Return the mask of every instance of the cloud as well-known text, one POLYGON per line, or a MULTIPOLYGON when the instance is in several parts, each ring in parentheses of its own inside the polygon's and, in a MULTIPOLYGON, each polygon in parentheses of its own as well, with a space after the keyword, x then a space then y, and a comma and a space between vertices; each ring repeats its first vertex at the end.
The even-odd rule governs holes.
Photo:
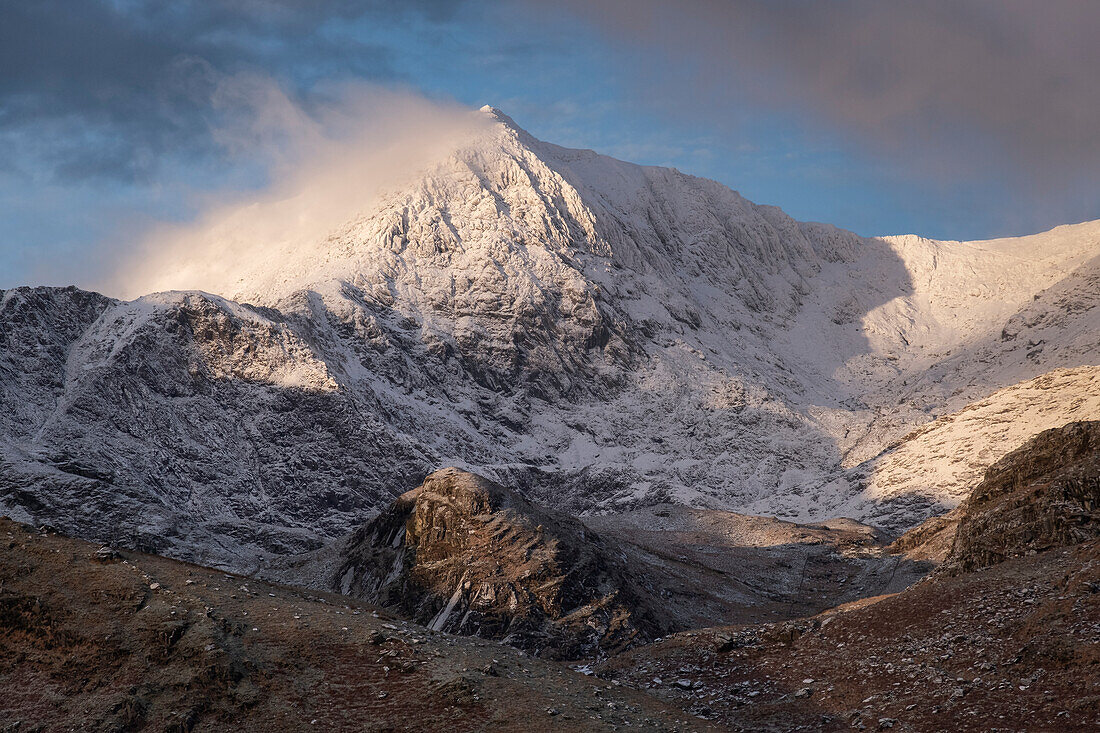
POLYGON ((317 2, 306 0, 86 0, 74 3, 62 0, 0 0, 0 134, 0 143, 34 138, 34 130, 50 129, 51 143, 41 151, 41 162, 59 180, 107 179, 149 181, 167 156, 217 156, 221 151, 208 132, 230 110, 213 106, 214 93, 225 78, 244 73, 258 73, 277 78, 305 104, 317 79, 341 78, 395 79, 388 50, 327 32, 330 24, 376 21, 398 22, 412 14, 444 21, 461 3, 430 0, 390 3, 381 0, 317 2))
POLYGON ((328 236, 369 209, 378 196, 404 183, 451 152, 459 143, 490 123, 487 116, 456 104, 430 100, 418 93, 359 83, 329 90, 329 102, 304 108, 268 77, 244 74, 226 79, 213 95, 250 114, 233 116, 230 126, 218 130, 218 137, 245 156, 269 161, 272 183, 260 190, 234 196, 227 202, 224 195, 210 198, 191 224, 158 226, 139 237, 137 245, 116 251, 117 265, 97 288, 112 295, 131 297, 164 290, 196 289, 236 298, 264 289, 280 291, 299 274, 311 283, 330 256, 338 257, 328 236))
POLYGON ((671 4, 658 0, 564 0, 559 6, 599 26, 627 47, 633 70, 623 72, 656 103, 688 115, 707 115, 719 121, 735 121, 746 105, 763 105, 799 116, 810 130, 828 126, 921 172, 950 178, 987 175, 992 171, 1017 174, 1040 186, 1095 182, 1100 162, 1100 139, 1094 128, 1100 113, 1100 47, 1094 35, 1100 26, 1100 5, 1092 0, 851 0, 840 2, 808 2, 804 0, 686 0, 671 4))

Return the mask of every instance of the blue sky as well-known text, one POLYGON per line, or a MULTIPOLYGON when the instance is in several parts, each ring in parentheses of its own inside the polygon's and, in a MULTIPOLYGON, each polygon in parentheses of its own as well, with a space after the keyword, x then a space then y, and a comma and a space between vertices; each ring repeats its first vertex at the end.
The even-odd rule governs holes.
POLYGON ((913 232, 939 238, 971 239, 1027 233, 1100 216, 1100 145, 1092 130, 1099 108, 1096 4, 1064 0, 1043 4, 981 0, 807 3, 802 0, 686 0, 676 5, 647 0, 555 3, 427 0, 407 3, 287 0, 21 2, 0 0, 0 288, 25 283, 67 284, 108 265, 115 253, 157 221, 188 221, 210 197, 265 185, 273 167, 268 157, 229 149, 217 133, 239 110, 217 97, 218 80, 242 72, 272 80, 308 112, 336 84, 361 79, 475 107, 493 103, 539 138, 717 179, 755 201, 780 206, 796 218, 831 222, 865 235, 913 232))

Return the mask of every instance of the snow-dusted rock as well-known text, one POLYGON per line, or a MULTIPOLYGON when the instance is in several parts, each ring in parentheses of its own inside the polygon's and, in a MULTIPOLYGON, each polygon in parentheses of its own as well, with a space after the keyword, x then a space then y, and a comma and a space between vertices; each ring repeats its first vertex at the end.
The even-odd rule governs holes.
POLYGON ((715 182, 536 141, 496 109, 447 155, 325 236, 229 259, 203 282, 172 282, 171 273, 197 271, 193 262, 164 262, 165 285, 182 289, 125 303, 74 290, 18 289, 0 295, 0 507, 20 520, 45 521, 80 534, 247 569, 267 555, 306 549, 352 529, 436 467, 465 466, 507 484, 522 476, 534 499, 571 512, 614 510, 665 499, 806 520, 844 513, 902 529, 960 501, 970 478, 1020 441, 1060 420, 1098 418, 1089 371, 1055 372, 1039 400, 1026 382, 1058 369, 1095 366, 1099 323, 1095 305, 1100 222, 1064 227, 1034 237, 988 242, 938 242, 911 236, 867 239, 826 225, 798 223, 774 207, 757 206, 715 182), (934 422, 984 399, 970 413, 934 422))

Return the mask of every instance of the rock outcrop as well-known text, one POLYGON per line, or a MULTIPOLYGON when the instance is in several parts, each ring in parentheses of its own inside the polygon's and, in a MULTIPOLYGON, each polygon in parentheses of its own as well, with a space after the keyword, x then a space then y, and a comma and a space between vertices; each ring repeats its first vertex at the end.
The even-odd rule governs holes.
POLYGON ((1100 537, 1100 421, 1083 421, 1044 431, 1011 452, 988 469, 983 479, 959 507, 943 515, 931 518, 894 541, 889 549, 916 561, 927 560, 942 564, 941 571, 957 574, 992 566, 1011 558, 1078 544, 1100 537))
POLYGON ((1078 544, 1100 537, 1100 421, 1072 423, 1041 433, 991 467, 962 507, 953 545, 945 569, 953 572, 970 571, 994 565, 1011 558, 1078 544))
POLYGON ((498 639, 548 658, 575 659, 653 639, 670 630, 670 617, 655 606, 656 600, 630 566, 625 555, 573 518, 536 507, 513 491, 471 473, 449 467, 429 475, 421 486, 399 497, 393 506, 355 533, 346 546, 333 582, 334 590, 401 611, 434 630, 498 639))

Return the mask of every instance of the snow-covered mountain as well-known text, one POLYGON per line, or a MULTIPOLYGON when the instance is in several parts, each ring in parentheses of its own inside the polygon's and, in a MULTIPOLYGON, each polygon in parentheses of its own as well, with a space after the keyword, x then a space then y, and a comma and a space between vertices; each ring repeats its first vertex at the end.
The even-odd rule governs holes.
POLYGON ((268 555, 306 550, 359 525, 392 497, 414 487, 433 469, 454 464, 525 489, 531 498, 571 512, 613 511, 663 499, 809 521, 842 514, 898 529, 956 504, 982 469, 1041 429, 1099 416, 1100 222, 1064 227, 1034 237, 984 242, 938 242, 915 237, 863 238, 831 226, 796 222, 777 208, 755 205, 716 182, 537 141, 499 111, 484 107, 473 130, 445 155, 322 237, 256 247, 248 258, 200 252, 158 263, 165 291, 127 303, 73 289, 21 288, 0 293, 0 509, 20 520, 51 523, 69 531, 248 570, 268 555))

